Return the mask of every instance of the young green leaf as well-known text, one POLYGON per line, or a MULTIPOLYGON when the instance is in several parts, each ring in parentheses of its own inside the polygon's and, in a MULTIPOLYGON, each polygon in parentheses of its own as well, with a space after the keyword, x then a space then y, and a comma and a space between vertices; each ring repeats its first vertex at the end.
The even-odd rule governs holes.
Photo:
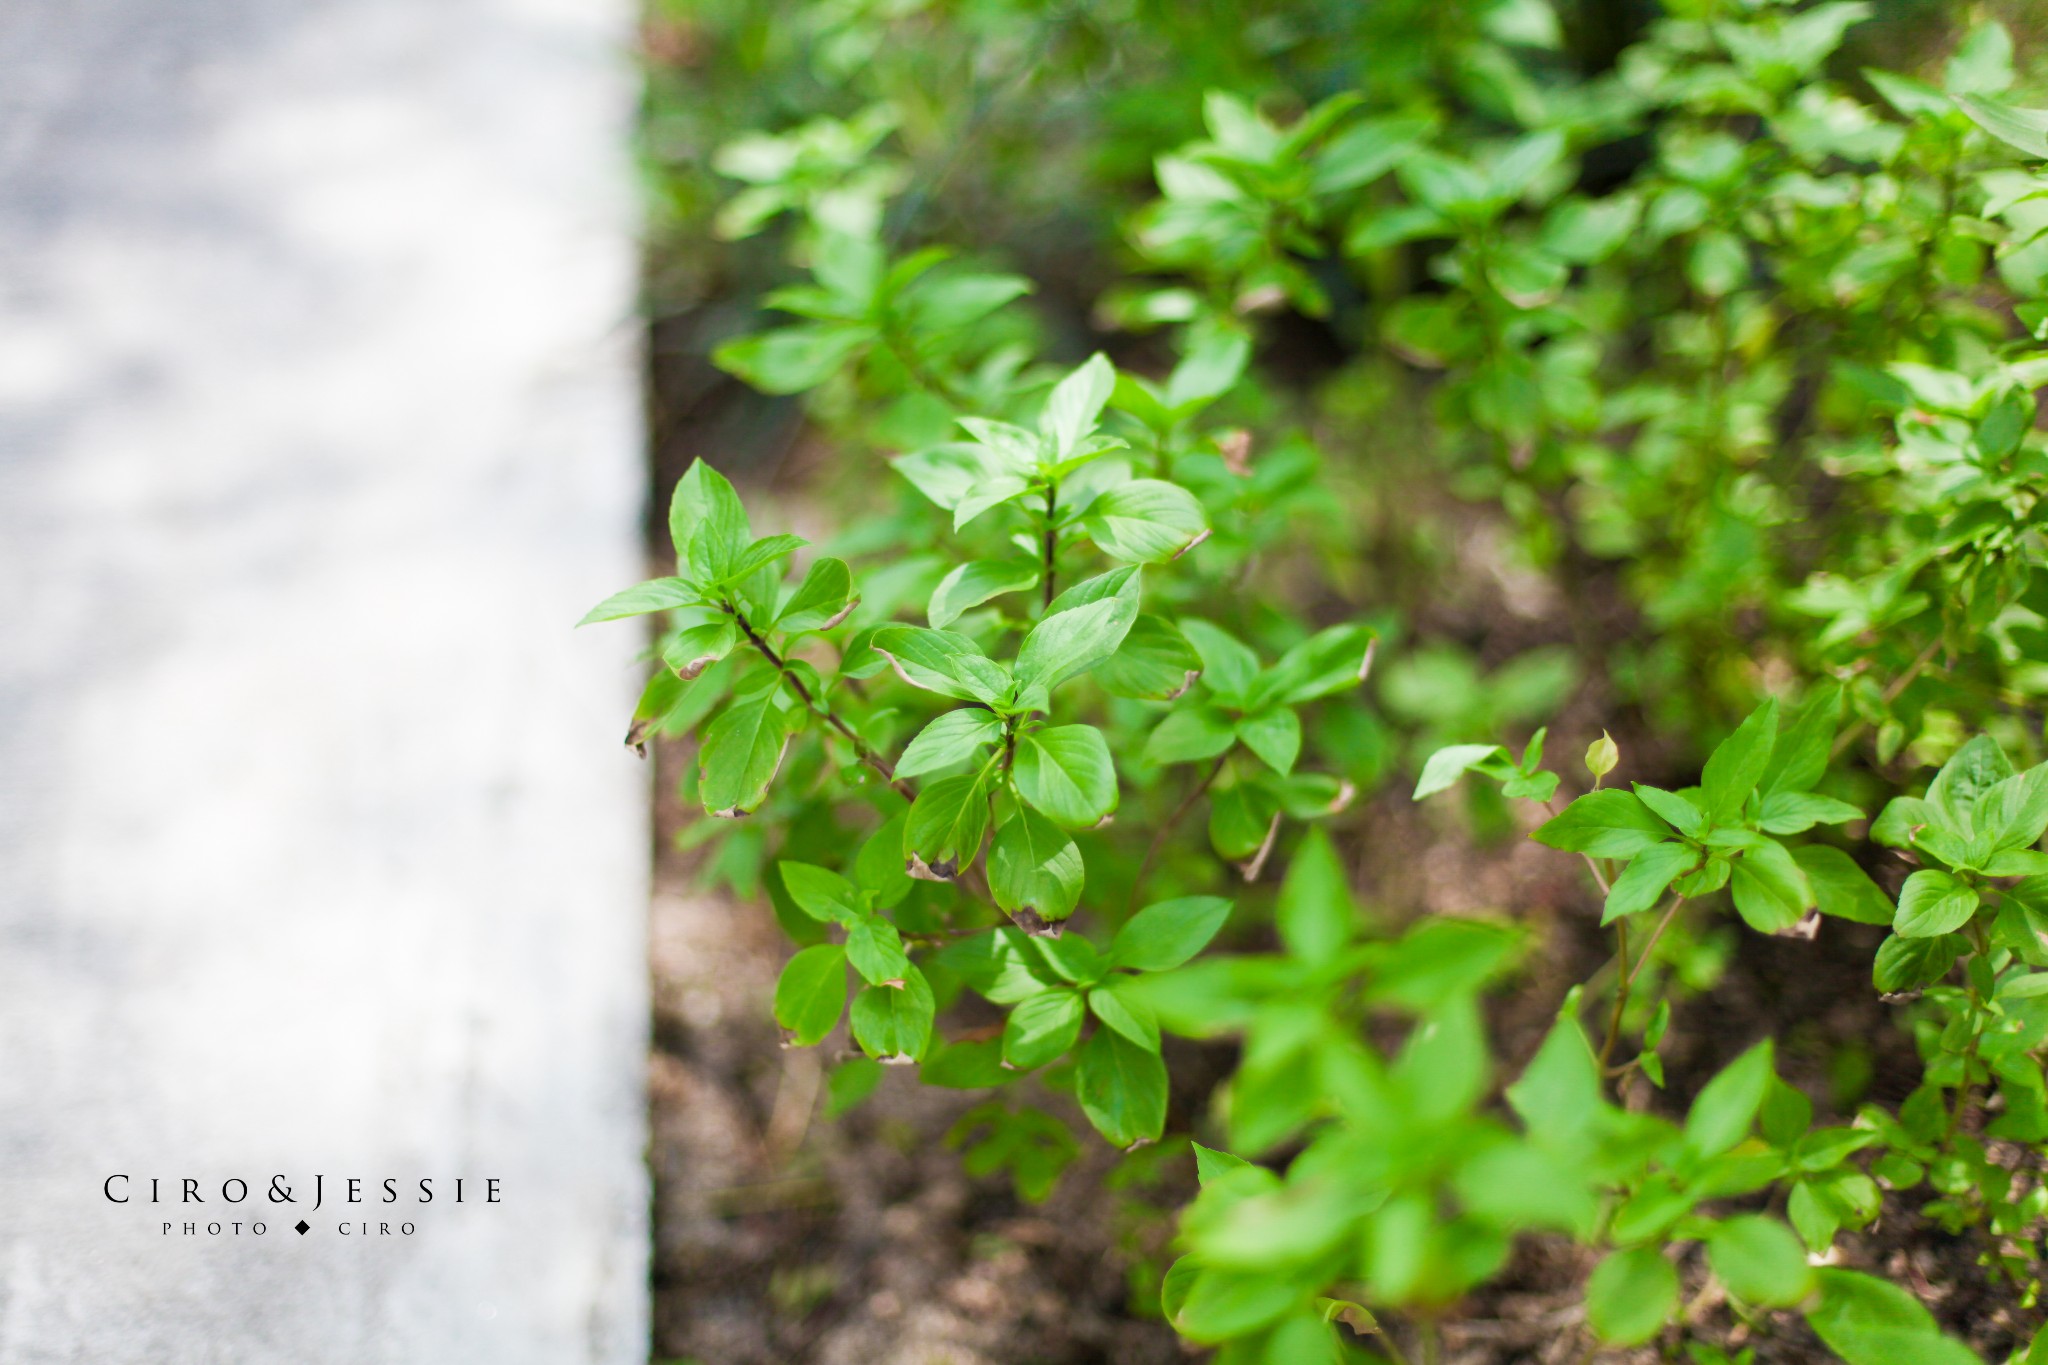
POLYGON ((579 626, 697 604, 703 596, 694 586, 680 578, 669 577, 647 581, 616 593, 594 607, 578 622, 579 626))
POLYGON ((1586 1288, 1587 1323, 1601 1340, 1617 1345, 1635 1345, 1649 1340, 1668 1322, 1677 1306, 1679 1287, 1677 1272, 1653 1245, 1613 1252, 1593 1271, 1586 1288))
POLYGON ((1022 643, 1013 670, 1019 684, 1035 684, 1049 689, 1109 658, 1123 642, 1138 614, 1138 577, 1134 574, 1117 594, 1043 616, 1022 643))
POLYGON ((1766 840, 1746 849, 1731 867, 1731 893, 1737 911, 1749 926, 1761 933, 1777 933, 1792 927, 1815 902, 1815 896, 1800 866, 1781 844, 1766 840))
POLYGON ((1979 903, 1978 893, 1948 873, 1924 868, 1910 875, 1903 886, 1893 924, 1894 932, 1903 938, 1925 938, 1951 933, 1963 927, 1974 915, 1979 903))
POLYGON ((778 1023, 793 1034, 798 1045, 811 1046, 821 1042, 838 1023, 847 1000, 846 950, 835 944, 820 944, 798 951, 785 966, 779 978, 774 997, 774 1014, 778 1023))
POLYGON ((1276 925, 1289 952, 1302 961, 1319 964, 1328 961, 1350 941, 1358 915, 1347 874, 1326 831, 1313 826, 1292 857, 1275 909, 1276 925))
POLYGON ((942 629, 950 625, 963 613, 1004 594, 1030 589, 1038 584, 1040 577, 1039 566, 1027 559, 975 560, 958 565, 947 574, 933 591, 928 606, 928 616, 932 627, 942 629))
POLYGON ((1490 759, 1507 757, 1507 751, 1500 745, 1469 744, 1443 747, 1433 752, 1425 764, 1410 800, 1419 801, 1451 787, 1467 773, 1490 759))
POLYGON ((782 861, 777 865, 784 887, 800 909, 812 918, 824 922, 850 924, 866 914, 859 891, 841 875, 821 867, 794 861, 782 861))
POLYGON ((1139 910, 1119 929, 1110 946, 1107 958, 1112 966, 1147 972, 1168 971, 1192 959, 1219 931, 1231 912, 1231 902, 1218 897, 1194 896, 1156 903, 1139 910))
POLYGON ((1702 774, 1701 784, 1708 816, 1715 824, 1730 824, 1740 815, 1745 801, 1761 780, 1769 764, 1777 734, 1777 702, 1770 698, 1754 711, 1710 756, 1702 774))
POLYGON ((1814 1282, 1803 1248, 1790 1230, 1777 1220, 1759 1215, 1742 1215, 1714 1224, 1707 1238, 1709 1260, 1717 1277, 1738 1300, 1767 1307, 1782 1307, 1796 1304, 1812 1291, 1814 1282))
POLYGON ((894 767, 898 778, 916 777, 975 759, 986 746, 1002 739, 1003 724, 992 712, 976 707, 963 707, 942 714, 927 725, 907 746, 894 767))
POLYGON ((864 914, 847 925, 846 958, 867 982, 878 985, 900 982, 906 978, 910 965, 899 932, 891 922, 879 915, 864 914))
POLYGON ((1077 1042, 1085 1014, 1085 1004, 1080 991, 1062 987, 1027 998, 1012 1008, 1003 1033, 1003 1059, 1013 1067, 1027 1071, 1042 1066, 1065 1054, 1077 1042))
POLYGON ((1612 884, 1603 907, 1602 924, 1650 909, 1655 906, 1673 881, 1698 865, 1701 856, 1697 848, 1681 843, 1672 842, 1652 845, 1636 855, 1612 884))
POLYGON ((751 813, 764 799, 780 764, 789 737, 784 715, 775 705, 773 693, 764 693, 754 698, 735 702, 717 717, 704 732, 700 761, 699 795, 707 811, 715 815, 732 816, 751 813))
POLYGON ((1140 1141, 1156 1141, 1163 1133, 1167 1103, 1167 1074, 1159 1056, 1125 1039, 1112 1028, 1097 1029, 1078 1054, 1077 1095, 1086 1116, 1108 1142, 1126 1148, 1140 1141))
POLYGON ((1238 739, 1273 770, 1285 776, 1291 773, 1301 747, 1302 735, 1299 717, 1290 707, 1276 706, 1270 710, 1240 719, 1235 727, 1238 739))
POLYGON ((1672 837, 1674 830, 1654 814, 1635 794, 1615 789, 1603 789, 1579 797, 1561 813, 1534 831, 1531 837, 1551 847, 1601 858, 1631 858, 1649 847, 1672 837))
POLYGON ((1092 428, 1115 386, 1116 372, 1106 356, 1098 352, 1057 384, 1049 397, 1040 421, 1040 429, 1053 445, 1055 459, 1064 459, 1092 428))
POLYGON ((993 704, 1001 700, 1008 686, 1008 672, 992 660, 968 637, 951 632, 907 626, 888 626, 876 632, 872 647, 887 660, 903 680, 913 686, 958 699, 993 704))
POLYGON ((1139 613, 1113 655, 1094 666, 1093 676, 1111 695, 1142 700, 1172 701, 1182 695, 1200 675, 1201 661, 1188 640, 1169 620, 1148 613, 1139 613))
POLYGON ((981 847, 988 820, 987 790, 979 774, 965 774, 933 782, 924 787, 911 807, 904 829, 905 853, 913 874, 948 880, 973 861, 981 847))
POLYGON ((1101 731, 1086 724, 1035 729, 1024 733, 1017 742, 1013 773, 1019 795, 1028 803, 1067 829, 1083 829, 1095 825, 1115 809, 1118 802, 1117 780, 1109 749, 1101 731))
POLYGON ((723 579, 727 567, 753 540, 744 508, 728 479, 700 459, 690 466, 676 486, 670 508, 670 532, 681 573, 707 583, 723 579))
POLYGON ((1148 736, 1144 753, 1147 762, 1159 765, 1193 762, 1213 758, 1231 748, 1237 741, 1237 730, 1230 717, 1215 707, 1197 703, 1184 706, 1168 715, 1148 736))
POLYGON ((837 624, 859 599, 852 596, 851 571, 842 559, 823 557, 813 562, 801 583, 782 606, 773 627, 790 635, 828 629, 837 624))
POLYGON ((1104 491, 1089 506, 1080 523, 1091 540, 1110 557, 1136 563, 1161 563, 1180 557, 1208 534, 1206 518, 1194 496, 1180 486, 1153 479, 1134 479, 1104 491))
POLYGON ((997 905, 1008 913, 1031 912, 1044 922, 1056 922, 1069 917, 1077 903, 1086 877, 1080 851, 1063 829, 1033 809, 1018 808, 997 829, 988 857, 989 884, 997 905))
POLYGON ((1701 1090, 1688 1113, 1684 1128, 1685 1147, 1692 1156, 1702 1159, 1719 1156, 1747 1136, 1760 1107, 1766 1088, 1773 1076, 1773 1044, 1767 1040, 1748 1049, 1714 1077, 1701 1090))
POLYGON ((923 1056, 930 1040, 936 1002, 927 979, 915 965, 907 969, 902 987, 871 985, 863 988, 852 1003, 851 1024, 855 1039, 870 1056, 886 1061, 900 1059, 915 1061, 923 1056))

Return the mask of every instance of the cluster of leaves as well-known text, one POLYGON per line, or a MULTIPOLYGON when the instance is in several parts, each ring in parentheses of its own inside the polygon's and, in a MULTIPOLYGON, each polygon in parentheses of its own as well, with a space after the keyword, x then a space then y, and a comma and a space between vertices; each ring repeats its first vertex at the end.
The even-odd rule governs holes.
POLYGON ((764 393, 795 396, 834 449, 832 543, 754 532, 732 485, 700 461, 679 482, 669 516, 677 571, 609 598, 588 619, 659 618, 658 657, 631 734, 692 736, 709 874, 769 901, 796 944, 773 1003, 792 1044, 852 1043, 832 1090, 852 1103, 889 1063, 986 1097, 953 1132, 969 1166, 1042 1199, 1080 1149, 1065 1112, 1125 1149, 1183 1130, 1211 1138, 1158 1304, 1175 1329, 1229 1361, 1283 1365, 1434 1347, 1435 1324, 1536 1235, 1589 1248, 1586 1324, 1601 1342, 1684 1341, 1681 1271, 1709 1278, 1755 1327, 1794 1311, 1849 1365, 1975 1360, 1906 1290, 1839 1265, 1847 1234, 1910 1207, 1983 1250, 1978 1263, 2032 1310, 2047 1223, 2048 767, 2040 759, 2048 596, 2036 390, 2048 371, 2048 116, 2013 106, 2014 44, 1995 22, 1968 28, 1938 69, 1902 76, 1849 63, 1864 5, 1676 0, 1610 62, 1590 63, 1545 0, 1381 8, 1342 37, 1315 7, 1275 11, 1271 62, 1242 57, 1237 19, 1168 23, 1031 8, 802 5, 780 26, 723 14, 831 98, 750 111, 706 164, 740 188, 716 210, 706 176, 674 173, 670 208, 781 251, 755 330, 721 340, 716 363, 764 393), (1420 800, 1461 785, 1474 813, 1581 860, 1615 959, 1565 999, 1542 1050, 1511 1080, 1487 1036, 1481 1003, 1531 948, 1502 922, 1367 914, 1337 849, 1374 831, 1345 814, 1412 751, 1420 800), (1710 933, 1812 936, 1825 918, 1890 928, 1871 969, 1925 1062, 1911 1098, 1822 1124, 1763 1039, 1660 1117, 1661 1047, 1710 933), (1432 503, 1450 495, 1492 510, 1511 573, 1543 577, 1581 652, 1535 649, 1486 672, 1452 639, 1413 641, 1376 563, 1429 547, 1432 503), (979 194, 1040 225, 1077 212, 1122 235, 1122 273, 1088 304, 1129 360, 1057 364, 1055 279, 1020 230, 1006 255, 970 219, 979 194), (1588 673, 1697 763, 1697 785, 1608 784, 1623 755, 1603 734, 1570 801, 1539 729, 1588 673), (1172 1037, 1233 1040, 1237 1065, 1205 1112, 1176 1101, 1167 1060, 1172 1037), (1316 396, 1267 364, 1308 321, 1347 351, 1344 371, 1316 396), (1640 629, 1611 639, 1588 582, 1615 587, 1640 629), (1381 638, 1390 646, 1379 713, 1359 702, 1381 638), (1157 195, 1119 189, 1149 163, 1157 195))

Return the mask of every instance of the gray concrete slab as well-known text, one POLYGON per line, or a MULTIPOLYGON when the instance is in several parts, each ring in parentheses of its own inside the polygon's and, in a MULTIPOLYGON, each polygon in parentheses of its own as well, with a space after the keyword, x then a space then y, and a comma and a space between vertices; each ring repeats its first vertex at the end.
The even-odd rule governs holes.
POLYGON ((13 0, 0 7, 0 1364, 623 1362, 645 1360, 644 1026, 645 777, 618 741, 632 693, 630 632, 570 632, 583 607, 636 576, 641 467, 634 379, 627 0, 13 0), (248 1181, 246 1203, 222 1203, 229 1179, 248 1181))

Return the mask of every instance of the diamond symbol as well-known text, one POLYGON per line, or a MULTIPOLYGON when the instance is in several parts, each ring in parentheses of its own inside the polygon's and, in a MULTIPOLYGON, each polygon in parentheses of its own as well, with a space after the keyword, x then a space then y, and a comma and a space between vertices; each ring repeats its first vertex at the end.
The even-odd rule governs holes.
POLYGON ((295 1230, 301 1235, 305 1235, 309 1230, 309 1225, 305 1220, 301 1219, 295 1226, 295 1230))

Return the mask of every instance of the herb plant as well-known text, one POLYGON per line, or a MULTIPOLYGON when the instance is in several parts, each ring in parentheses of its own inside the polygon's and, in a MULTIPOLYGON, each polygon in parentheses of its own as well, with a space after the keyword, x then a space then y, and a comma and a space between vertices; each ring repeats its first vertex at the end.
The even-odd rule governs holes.
MULTIPOLYGON (((1962 26, 1944 60, 1907 75, 1844 60, 1867 5, 1678 0, 1594 71, 1543 0, 1400 10, 1398 57, 1348 83, 1326 43, 1303 40, 1307 90, 1249 68, 1200 93, 1176 86, 1165 29, 1029 12, 799 7, 823 109, 730 135, 710 163, 729 186, 715 230, 781 248, 758 327, 717 346, 716 363, 766 394, 794 395, 835 452, 834 539, 819 555, 700 460, 678 482, 668 518, 676 571, 608 598, 589 621, 654 615, 660 638, 632 737, 690 735, 713 875, 766 897, 795 943, 772 1008, 795 1046, 846 1035, 864 1058, 987 1095, 954 1132, 969 1167, 1043 1198, 1079 1149, 1064 1102, 1118 1148, 1193 1135, 1201 1180, 1158 1297, 1169 1323, 1228 1363, 1437 1358, 1441 1324, 1537 1236, 1584 1247, 1588 1342, 1689 1348, 1688 1267, 1761 1331, 1795 1316, 1849 1365, 1977 1360, 1905 1286, 1838 1264, 1840 1237, 1909 1211, 1980 1249, 1975 1268, 2033 1316, 2009 1359, 2048 1362, 2038 1305, 2048 1205, 2048 773, 2040 724, 2048 685, 2048 454, 2035 395, 2048 373, 2048 119, 2013 101, 2015 44, 1996 21, 1962 26), (1021 83, 1078 102, 1089 36, 1130 45, 1129 70, 1199 113, 1200 127, 1152 142, 1150 187, 1113 204, 1121 270, 1091 301, 1105 348, 1082 359, 984 237, 924 240, 951 177, 910 74, 1004 37, 1021 83), (1679 1101, 1659 1051, 1688 1000, 1712 984, 1704 946, 1733 932, 1810 939, 1832 920, 1887 928, 1869 972, 1924 1064, 1910 1096, 1824 1124, 1761 1037, 1679 1101), (1513 1066, 1491 1044, 1488 1004, 1542 946, 1506 904, 1490 919, 1361 904, 1346 851, 1377 836, 1373 793, 1405 767, 1429 816, 1529 835, 1575 865, 1612 957, 1564 996, 1534 1058, 1513 1066), (1570 640, 1482 670, 1428 612, 1431 505, 1479 508, 1512 572, 1547 583, 1570 640), (1204 1109, 1173 1093, 1168 1038, 1233 1041, 1234 1072, 1204 1109), (1337 340, 1346 359, 1318 390, 1292 381, 1283 356, 1304 326, 1337 340), (1570 698, 1590 674, 1599 706, 1581 762, 1555 762, 1570 698)), ((1007 151, 1029 143, 1030 115, 983 92, 1007 151)), ((1114 202, 1117 154, 1085 189, 1114 202)))

